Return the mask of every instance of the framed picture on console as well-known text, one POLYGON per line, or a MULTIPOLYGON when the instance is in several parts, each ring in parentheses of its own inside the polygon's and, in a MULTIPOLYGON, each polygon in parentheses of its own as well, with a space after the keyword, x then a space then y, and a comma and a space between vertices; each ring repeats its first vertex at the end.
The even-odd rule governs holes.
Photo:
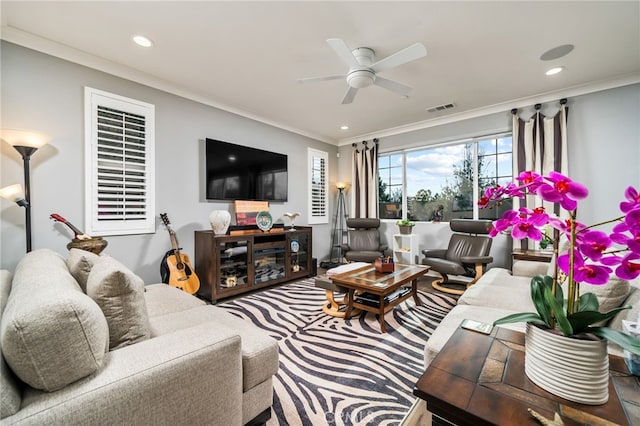
POLYGON ((256 217, 259 212, 269 210, 269 203, 266 201, 241 201, 238 200, 234 201, 236 218, 236 225, 256 225, 256 217))

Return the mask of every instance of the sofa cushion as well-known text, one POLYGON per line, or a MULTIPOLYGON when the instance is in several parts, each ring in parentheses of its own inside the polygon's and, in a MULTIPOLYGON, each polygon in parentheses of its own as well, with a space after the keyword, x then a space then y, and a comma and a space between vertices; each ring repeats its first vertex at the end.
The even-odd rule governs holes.
MULTIPOLYGON (((468 288, 458 301, 459 305, 485 306, 506 309, 511 309, 518 312, 535 312, 535 308, 531 300, 530 286, 531 278, 523 276, 512 276, 507 270, 500 268, 493 268, 486 273, 476 284, 468 288)), ((588 292, 595 294, 598 299, 600 312, 606 312, 620 306, 629 293, 629 282, 613 276, 606 285, 592 285, 585 283, 580 284, 580 294, 588 292)), ((566 285, 562 286, 566 297, 566 285)))
POLYGON ((109 331, 109 346, 111 350, 148 339, 150 335, 148 314, 144 294, 144 281, 125 266, 110 256, 105 255, 100 257, 91 270, 87 282, 87 293, 99 305, 107 320, 109 331))
POLYGON ((207 303, 177 288, 164 284, 151 284, 145 286, 145 290, 144 295, 148 313, 150 318, 167 314, 186 310, 195 307, 206 305, 207 303))
POLYGON ((478 282, 468 288, 459 298, 457 304, 464 305, 482 306, 513 310, 517 312, 535 312, 535 308, 531 300, 530 293, 530 284, 531 278, 522 276, 512 276, 508 270, 500 268, 492 268, 485 273, 478 282))
POLYGON ((595 294, 599 303, 599 311, 605 313, 615 308, 620 307, 629 294, 630 286, 628 281, 612 276, 606 284, 602 285, 593 285, 585 283, 580 283, 580 294, 591 293, 595 294))
MULTIPOLYGON (((3 389, 0 393, 0 419, 14 414, 20 409, 21 401, 21 390, 19 382, 11 370, 7 366, 3 356, 0 356, 0 389, 3 389)), ((12 274, 5 269, 0 272, 0 316, 3 312, 10 292, 11 286, 12 274)))
POLYGON ((66 260, 67 266, 70 272, 82 289, 86 294, 86 285, 89 274, 93 266, 100 257, 94 253, 75 248, 69 250, 69 254, 66 260))
POLYGON ((277 342, 263 331, 249 322, 231 314, 224 310, 210 305, 206 305, 179 312, 150 318, 152 334, 154 337, 172 332, 205 322, 211 323, 211 326, 220 329, 231 330, 240 335, 242 342, 242 360, 243 392, 271 378, 278 371, 278 347, 277 342))
POLYGON ((81 291, 79 286, 69 272, 63 257, 49 249, 39 249, 26 254, 17 265, 0 327, 2 352, 7 363, 18 378, 36 389, 54 391, 95 372, 101 366, 108 344, 108 326, 99 306, 81 291))
POLYGON ((639 320, 640 316, 640 276, 630 283, 629 292, 626 299, 622 302, 620 306, 631 306, 631 309, 621 311, 612 318, 609 323, 608 326, 614 329, 621 331, 623 330, 622 324, 622 320, 626 320, 635 322, 639 320))

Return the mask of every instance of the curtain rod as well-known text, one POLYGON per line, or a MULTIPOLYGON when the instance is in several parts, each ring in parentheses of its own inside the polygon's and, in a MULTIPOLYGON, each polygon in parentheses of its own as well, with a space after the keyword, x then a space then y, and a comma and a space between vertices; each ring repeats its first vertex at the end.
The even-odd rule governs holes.
MULTIPOLYGON (((374 138, 372 141, 373 143, 377 145, 379 141, 377 138, 374 138)), ((355 142, 350 145, 354 148, 357 148, 358 144, 355 142)), ((367 147, 368 143, 366 140, 361 142, 365 147, 367 147)))
MULTIPOLYGON (((543 104, 538 103, 534 105, 535 110, 538 111, 541 109, 542 105, 543 104)), ((560 105, 564 105, 567 103, 567 99, 565 98, 563 98, 559 100, 560 105)), ((517 114, 518 110, 519 109, 515 108, 511 110, 511 112, 513 115, 517 114)))

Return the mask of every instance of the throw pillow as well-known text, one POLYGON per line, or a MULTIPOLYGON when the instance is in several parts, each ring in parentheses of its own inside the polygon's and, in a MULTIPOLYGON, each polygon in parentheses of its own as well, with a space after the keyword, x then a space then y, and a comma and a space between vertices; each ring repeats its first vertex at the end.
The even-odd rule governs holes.
POLYGON ((599 303, 599 311, 603 313, 607 312, 615 308, 620 307, 627 297, 630 290, 630 285, 628 281, 612 276, 606 284, 602 285, 592 285, 585 283, 580 283, 580 294, 589 293, 595 294, 599 303))
MULTIPOLYGON (((98 305, 89 297, 81 291, 76 281, 70 274, 62 256, 48 249, 39 249, 26 254, 16 267, 0 326, 0 336, 2 343, 2 353, 5 361, 18 378, 35 389, 52 392, 62 388, 98 370, 102 364, 108 345, 108 325, 98 305)), ((8 382, 3 381, 3 393, 8 382)))
POLYGON ((89 274, 93 266, 100 257, 94 253, 75 248, 69 250, 69 255, 66 260, 67 266, 70 272, 82 289, 86 294, 86 285, 89 274))
POLYGON ((89 273, 87 284, 87 293, 100 307, 107 320, 110 340, 109 346, 110 350, 115 349, 148 339, 150 335, 149 320, 144 295, 144 281, 125 266, 110 256, 105 255, 100 257, 89 273))

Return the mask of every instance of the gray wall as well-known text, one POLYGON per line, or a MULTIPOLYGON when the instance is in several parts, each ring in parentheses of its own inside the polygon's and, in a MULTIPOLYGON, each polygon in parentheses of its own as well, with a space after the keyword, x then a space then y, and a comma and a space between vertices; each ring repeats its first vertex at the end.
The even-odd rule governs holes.
MULTIPOLYGON (((48 219, 51 213, 59 213, 79 227, 84 227, 84 160, 83 87, 88 86, 151 103, 156 106, 156 212, 168 212, 184 251, 193 256, 193 230, 209 228, 208 213, 215 209, 233 209, 232 203, 208 202, 203 199, 202 181, 203 139, 210 137, 289 154, 289 203, 271 203, 270 210, 276 219, 289 210, 303 213, 296 223, 304 226, 307 215, 307 146, 329 152, 329 182, 351 181, 351 146, 336 147, 235 115, 176 96, 8 43, 2 41, 2 127, 38 130, 53 136, 51 143, 37 152, 32 159, 33 248, 47 247, 65 254, 70 234, 65 227, 48 219)), ((629 185, 640 186, 640 84, 569 98, 569 165, 571 177, 587 185, 591 192, 590 198, 580 204, 579 218, 587 224, 615 216, 624 189, 629 185)), ((380 139, 380 152, 458 140, 468 137, 509 130, 512 126, 510 112, 499 113, 380 139)), ((159 223, 155 234, 109 237, 107 251, 132 268, 148 282, 159 281, 159 261, 170 247, 168 235, 159 223)), ((2 199, 0 203, 1 225, 0 267, 12 269, 24 252, 24 210, 2 199)), ((0 146, 1 186, 22 182, 22 159, 10 146, 3 142, 0 146)), ((440 247, 449 240, 448 224, 419 223, 413 232, 420 234, 420 249, 440 247)), ((331 217, 328 225, 314 225, 314 256, 321 260, 329 254, 331 217)), ((498 239, 494 243, 495 266, 508 264, 507 241, 498 239)), ((393 221, 383 221, 384 239, 390 243, 397 229, 393 221)), ((334 211, 335 189, 331 186, 330 212, 334 211)), ((557 105, 544 105, 543 112, 555 113, 557 105)), ((532 111, 520 111, 524 118, 532 111)))
MULTIPOLYGON (((591 224, 616 217, 619 213, 618 206, 624 195, 624 190, 630 185, 640 189, 640 83, 574 97, 568 99, 568 112, 569 177, 586 185, 590 191, 590 196, 579 204, 578 219, 584 223, 591 224)), ((509 111, 424 129, 391 137, 379 138, 379 152, 430 145, 511 130, 511 115, 509 111)), ((416 225, 413 232, 420 235, 420 249, 444 247, 449 239, 448 223, 437 224, 421 222, 416 225)), ((503 266, 509 263, 509 244, 505 237, 494 241, 492 252, 496 260, 492 266, 503 266)), ((351 162, 343 160, 351 157, 352 146, 341 146, 340 151, 341 160, 339 174, 343 180, 351 177, 351 162)), ((394 220, 383 220, 385 240, 390 244, 397 227, 394 220)), ((558 111, 558 103, 546 103, 542 109, 543 114, 552 115, 558 111)), ((527 118, 533 114, 533 108, 520 110, 520 117, 527 118)))
MULTIPOLYGON (((31 163, 33 248, 50 248, 64 254, 71 234, 66 227, 49 219, 50 213, 58 213, 80 228, 84 227, 84 111, 83 89, 87 86, 154 104, 156 109, 156 212, 168 214, 184 252, 194 257, 194 230, 209 229, 208 216, 213 209, 227 209, 233 214, 233 204, 229 202, 208 202, 204 199, 203 182, 204 138, 208 137, 289 154, 289 201, 285 203, 270 203, 270 209, 275 221, 283 221, 282 214, 289 211, 302 212, 295 224, 305 226, 307 218, 307 147, 329 152, 329 179, 334 183, 338 167, 336 159, 337 147, 232 114, 158 90, 2 41, 2 127, 31 129, 52 135, 52 141, 33 155, 31 163)), ((105 237, 110 244, 104 252, 112 255, 130 267, 148 283, 160 281, 159 266, 162 256, 171 246, 168 234, 158 219, 156 234, 105 237)), ((1 267, 12 270, 25 251, 24 210, 2 198, 1 204, 1 267)), ((0 147, 1 187, 16 183, 23 183, 22 159, 12 147, 3 142, 0 147)), ((321 259, 328 253, 330 230, 328 225, 314 225, 314 240, 313 255, 321 259)))

